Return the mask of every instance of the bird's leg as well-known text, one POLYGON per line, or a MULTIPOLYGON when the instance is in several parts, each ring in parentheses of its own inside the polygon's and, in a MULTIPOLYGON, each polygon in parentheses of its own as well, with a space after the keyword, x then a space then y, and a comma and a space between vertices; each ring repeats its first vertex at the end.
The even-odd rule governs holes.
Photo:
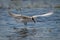
POLYGON ((27 27, 27 22, 24 22, 25 28, 27 27))
POLYGON ((24 22, 24 25, 27 25, 27 22, 24 22))

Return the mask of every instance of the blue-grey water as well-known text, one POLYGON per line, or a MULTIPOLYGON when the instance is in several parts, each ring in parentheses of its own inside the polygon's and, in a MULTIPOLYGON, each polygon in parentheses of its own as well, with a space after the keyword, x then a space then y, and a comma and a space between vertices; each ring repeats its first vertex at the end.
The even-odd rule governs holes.
MULTIPOLYGON (((35 9, 23 9, 19 12, 21 12, 21 14, 30 16, 43 13, 48 13, 46 12, 53 11, 55 13, 50 16, 45 17, 41 17, 37 18, 37 21, 39 22, 33 23, 28 23, 27 28, 32 28, 36 28, 36 34, 33 36, 28 36, 24 38, 20 38, 16 36, 19 34, 16 34, 14 28, 13 30, 14 27, 19 28, 24 27, 23 23, 18 23, 15 21, 16 20, 9 16, 9 15, 7 11, 8 10, 0 9, 0 40, 60 40, 60 9, 56 9, 44 8, 37 8, 35 9), (13 36, 11 38, 6 36, 13 36)), ((17 11, 15 10, 12 11, 15 13, 17 13, 17 11)), ((29 30, 31 29, 27 29, 29 30)), ((32 31, 32 33, 33 33, 33 32, 32 31)))
POLYGON ((22 26, 22 28, 27 27, 22 24, 24 23, 17 23, 15 19, 9 16, 7 9, 3 8, 4 9, 0 9, 0 40, 60 40, 60 9, 58 8, 31 8, 33 9, 24 8, 20 11, 18 11, 14 9, 13 8, 12 12, 19 14, 30 16, 41 14, 46 13, 50 11, 53 11, 55 13, 50 16, 44 17, 39 17, 37 18, 37 22, 35 23, 28 23, 27 26, 28 32, 29 30, 28 36, 24 37, 20 38, 22 37, 18 37, 20 36, 18 32, 16 31, 19 31, 21 28, 22 26), (32 32, 33 29, 35 29, 35 32, 32 32), (14 27, 18 28, 15 30, 14 27), (30 35, 29 36, 29 34, 30 34, 30 35))

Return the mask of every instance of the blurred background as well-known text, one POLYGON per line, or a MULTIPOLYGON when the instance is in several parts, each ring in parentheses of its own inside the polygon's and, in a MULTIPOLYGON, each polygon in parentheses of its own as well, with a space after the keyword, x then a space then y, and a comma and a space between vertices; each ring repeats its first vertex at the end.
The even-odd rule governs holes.
POLYGON ((0 0, 0 8, 1 6, 6 7, 10 7, 17 8, 15 7, 20 8, 35 8, 48 7, 54 7, 58 5, 60 6, 60 0, 0 0))
POLYGON ((60 40, 60 0, 0 0, 0 40, 60 40), (14 13, 16 14, 20 14, 30 16, 44 14, 44 13, 51 12, 52 10, 53 14, 51 16, 43 17, 38 17, 37 19, 37 23, 28 23, 27 28, 28 29, 23 29, 25 26, 24 27, 23 23, 17 23, 15 19, 9 16, 8 12, 9 10, 14 13))

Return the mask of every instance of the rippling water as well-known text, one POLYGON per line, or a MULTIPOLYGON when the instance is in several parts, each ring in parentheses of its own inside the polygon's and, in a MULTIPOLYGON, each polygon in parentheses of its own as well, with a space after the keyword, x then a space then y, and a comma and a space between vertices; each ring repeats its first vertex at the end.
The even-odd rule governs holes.
MULTIPOLYGON (((60 40, 60 9, 53 9, 53 10, 49 8, 39 8, 39 9, 23 9, 20 11, 22 15, 23 14, 23 15, 29 15, 30 16, 38 14, 45 13, 49 11, 51 11, 51 10, 54 11, 54 14, 48 17, 39 17, 39 18, 37 18, 37 21, 40 21, 34 24, 34 23, 28 23, 27 28, 29 32, 28 34, 32 34, 32 35, 28 35, 27 37, 24 37, 24 38, 18 37, 19 35, 18 33, 16 33, 16 30, 13 29, 15 27, 18 28, 18 30, 21 29, 21 27, 24 27, 23 23, 18 23, 12 17, 10 17, 7 12, 7 10, 4 10, 4 9, 0 9, 0 40, 60 40), (36 31, 35 31, 35 33, 31 31, 35 28, 36 31), (33 28, 33 29, 32 29, 33 28), (32 30, 31 30, 32 29, 32 30)), ((13 10, 14 13, 17 13, 17 11, 16 10, 13 10)))
MULTIPOLYGON (((21 28, 22 27, 24 27, 23 23, 17 23, 13 18, 9 16, 7 10, 5 9, 0 9, 0 40, 60 40, 60 9, 56 9, 44 8, 38 8, 34 9, 22 9, 21 11, 17 11, 19 12, 24 15, 32 16, 33 15, 39 14, 46 13, 50 11, 53 11, 54 13, 54 14, 48 17, 41 17, 37 18, 37 21, 39 22, 35 23, 28 23, 27 27, 28 31, 28 36, 27 36, 23 38, 19 37, 19 33, 18 35, 17 30, 19 31, 21 28), (12 28, 16 27, 17 28, 16 30, 12 28), (35 32, 32 31, 34 28, 35 30, 35 32), (32 35, 29 35, 30 34, 32 35), (33 28, 33 29, 32 29, 32 28, 33 28)), ((16 13, 18 12, 15 10, 12 11, 15 13, 16 13)))

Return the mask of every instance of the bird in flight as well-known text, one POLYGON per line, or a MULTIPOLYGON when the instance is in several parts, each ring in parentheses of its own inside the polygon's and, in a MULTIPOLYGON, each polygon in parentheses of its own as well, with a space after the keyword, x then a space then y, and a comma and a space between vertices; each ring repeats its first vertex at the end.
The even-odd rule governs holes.
POLYGON ((24 23, 24 25, 27 25, 27 22, 32 22, 36 23, 36 20, 34 20, 38 17, 44 17, 42 16, 46 17, 44 16, 49 16, 53 14, 53 12, 49 12, 45 14, 40 15, 28 16, 23 15, 19 14, 15 14, 11 12, 9 12, 9 15, 14 18, 19 20, 19 21, 24 23))

